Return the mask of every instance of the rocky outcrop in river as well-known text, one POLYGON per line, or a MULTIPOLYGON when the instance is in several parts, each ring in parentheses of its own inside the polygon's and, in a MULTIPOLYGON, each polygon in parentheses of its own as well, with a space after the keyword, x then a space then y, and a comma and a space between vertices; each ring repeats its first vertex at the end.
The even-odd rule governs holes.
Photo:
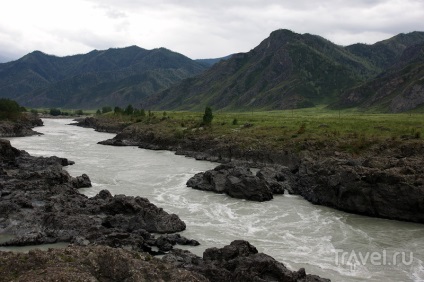
POLYGON ((11 147, 10 142, 0 139, 0 233, 15 235, 14 239, 2 244, 4 246, 29 245, 58 242, 70 242, 80 245, 107 245, 115 247, 126 247, 137 250, 152 251, 151 247, 155 246, 161 251, 168 251, 175 244, 181 244, 198 245, 197 241, 187 239, 178 235, 169 235, 165 233, 174 233, 186 229, 185 223, 175 214, 169 214, 162 209, 157 207, 144 198, 119 195, 112 196, 107 190, 103 190, 93 198, 89 198, 79 193, 77 188, 92 186, 88 177, 84 175, 74 178, 61 168, 72 163, 66 159, 54 157, 45 158, 41 157, 32 157, 27 153, 11 147), (158 239, 150 233, 164 233, 158 239))
POLYGON ((262 168, 255 176, 247 166, 239 166, 230 163, 220 165, 213 169, 203 172, 197 174, 188 180, 187 186, 196 189, 206 191, 211 191, 217 193, 225 193, 234 198, 238 198, 261 202, 273 199, 273 194, 283 194, 285 190, 292 192, 291 184, 294 180, 294 177, 287 167, 278 166, 262 168))
POLYGON ((0 137, 22 137, 27 136, 38 135, 42 134, 33 130, 34 127, 43 125, 42 120, 36 115, 23 113, 21 117, 14 121, 6 120, 0 120, 0 137))

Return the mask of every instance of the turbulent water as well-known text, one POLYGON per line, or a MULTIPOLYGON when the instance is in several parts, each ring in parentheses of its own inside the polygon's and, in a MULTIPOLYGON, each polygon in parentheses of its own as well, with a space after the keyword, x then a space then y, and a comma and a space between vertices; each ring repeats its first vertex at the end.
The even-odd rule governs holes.
POLYGON ((114 147, 98 145, 98 141, 112 138, 113 134, 99 133, 92 130, 67 125, 71 120, 60 120, 46 119, 44 127, 36 128, 45 135, 22 138, 11 138, 12 145, 33 155, 65 157, 77 163, 66 168, 74 177, 86 172, 90 177, 94 187, 80 190, 88 196, 93 196, 103 189, 108 189, 111 193, 145 197, 168 212, 177 214, 187 223, 187 230, 183 232, 184 236, 198 240, 202 245, 198 247, 190 247, 189 250, 201 256, 205 248, 214 246, 221 247, 236 239, 245 239, 252 243, 261 252, 267 253, 294 270, 304 267, 308 273, 316 274, 337 281, 424 281, 424 225, 378 219, 349 214, 324 207, 313 205, 299 197, 287 195, 276 196, 273 201, 261 203, 232 199, 227 196, 194 190, 186 187, 185 183, 195 173, 216 167, 216 163, 204 162, 179 156, 167 151, 152 151, 131 147, 114 147))

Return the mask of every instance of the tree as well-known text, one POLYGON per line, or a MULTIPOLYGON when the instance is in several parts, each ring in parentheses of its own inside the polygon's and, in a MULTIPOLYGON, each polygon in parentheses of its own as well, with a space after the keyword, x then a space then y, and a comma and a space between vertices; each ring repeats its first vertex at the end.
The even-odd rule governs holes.
POLYGON ((22 107, 15 101, 9 99, 5 99, 4 98, 0 99, 0 119, 11 119, 13 120, 20 116, 20 115, 22 111, 22 107))
POLYGON ((116 106, 114 109, 114 113, 117 114, 118 114, 122 113, 122 109, 121 108, 116 106))
POLYGON ((96 112, 96 115, 101 115, 102 113, 99 108, 96 112))
POLYGON ((203 116, 203 124, 206 125, 210 125, 212 122, 214 115, 213 117, 212 109, 210 107, 206 107, 205 110, 205 112, 203 116))
POLYGON ((54 116, 58 116, 62 114, 61 110, 56 108, 51 108, 50 111, 50 115, 54 116))
POLYGON ((104 114, 112 111, 112 107, 108 106, 104 106, 102 109, 102 113, 104 114))
POLYGON ((130 103, 126 108, 124 112, 126 115, 132 115, 134 113, 134 109, 132 105, 130 103))
POLYGON ((83 110, 76 110, 75 114, 78 115, 84 115, 84 114, 83 110))

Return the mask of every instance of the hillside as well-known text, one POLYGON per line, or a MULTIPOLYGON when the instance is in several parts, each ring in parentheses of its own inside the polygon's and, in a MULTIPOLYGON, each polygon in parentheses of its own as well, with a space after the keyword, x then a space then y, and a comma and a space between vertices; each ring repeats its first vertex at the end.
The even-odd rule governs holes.
POLYGON ((229 59, 232 55, 229 55, 224 57, 218 58, 200 59, 196 59, 195 61, 204 65, 208 67, 210 67, 215 64, 223 60, 225 60, 229 59))
POLYGON ((33 52, 16 61, 0 64, 0 97, 11 98, 28 107, 40 107, 93 108, 109 105, 125 106, 130 103, 138 103, 146 97, 157 91, 162 90, 185 78, 201 73, 206 67, 182 55, 163 48, 147 50, 134 46, 125 48, 100 51, 95 50, 87 54, 64 57, 50 56, 38 51, 33 52))
POLYGON ((312 106, 318 104, 327 104, 335 102, 344 91, 361 84, 376 76, 399 59, 404 49, 418 42, 424 42, 424 33, 420 32, 405 34, 371 45, 357 44, 346 47, 338 46, 327 40, 318 36, 307 34, 302 35, 286 30, 277 30, 250 52, 236 54, 226 61, 221 61, 205 72, 193 78, 187 79, 176 85, 149 98, 147 104, 156 109, 202 110, 207 104, 215 109, 232 110, 243 110, 258 109, 265 110, 299 108, 312 106), (381 55, 382 50, 386 51, 385 55, 381 55))
POLYGON ((396 60, 391 67, 374 79, 369 81, 342 94, 340 100, 331 106, 333 108, 340 108, 357 107, 364 110, 372 109, 381 112, 392 112, 394 113, 407 111, 419 108, 424 108, 424 42, 407 48, 396 60))

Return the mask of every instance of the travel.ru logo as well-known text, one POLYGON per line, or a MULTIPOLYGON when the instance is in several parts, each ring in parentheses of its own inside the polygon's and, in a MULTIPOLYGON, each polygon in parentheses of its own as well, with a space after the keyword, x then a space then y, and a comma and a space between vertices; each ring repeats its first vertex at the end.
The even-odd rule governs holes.
POLYGON ((367 265, 378 266, 394 266, 401 265, 410 266, 413 262, 413 252, 396 252, 388 254, 386 250, 370 252, 357 252, 353 250, 349 252, 341 249, 335 249, 335 264, 338 266, 349 266, 351 271, 356 270, 358 266, 362 265, 363 266, 367 265))

